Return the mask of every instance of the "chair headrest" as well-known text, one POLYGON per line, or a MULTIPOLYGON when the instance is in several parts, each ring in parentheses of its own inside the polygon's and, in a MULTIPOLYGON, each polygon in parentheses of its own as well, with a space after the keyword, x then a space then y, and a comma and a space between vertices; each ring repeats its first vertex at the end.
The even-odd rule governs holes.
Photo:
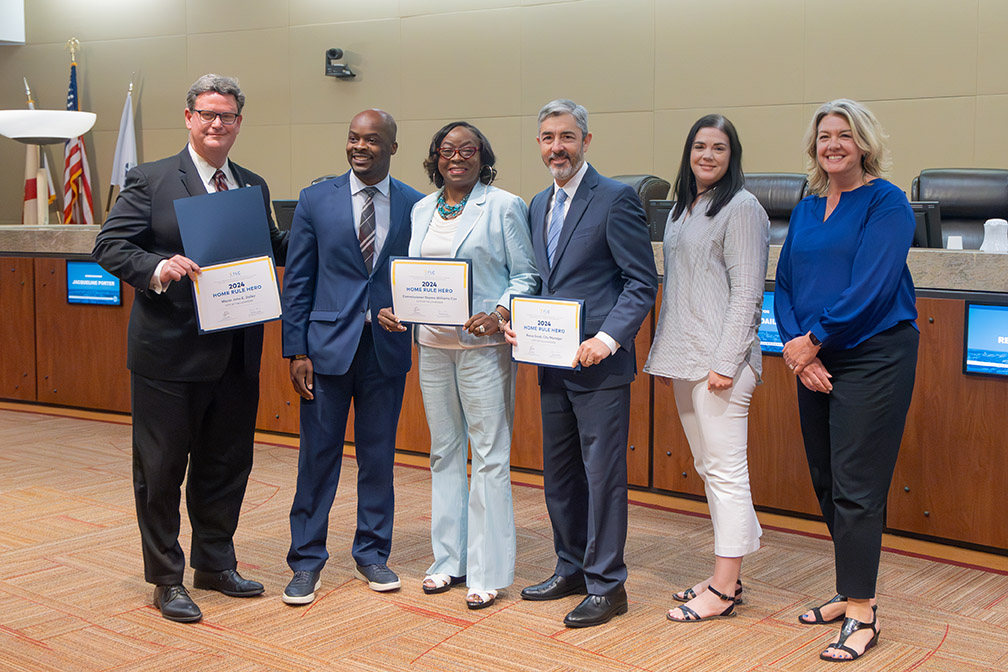
POLYGON ((747 173, 745 177, 745 188, 754 195, 766 211, 770 218, 789 218, 792 211, 799 201, 806 195, 807 177, 804 173, 747 173))
POLYGON ((942 218, 963 218, 986 219, 996 217, 1005 218, 1008 214, 1008 170, 998 169, 930 169, 922 171, 917 179, 916 200, 939 201, 942 218))
POLYGON ((650 200, 664 200, 669 191, 671 185, 668 181, 654 175, 642 174, 633 174, 629 175, 617 175, 612 178, 629 186, 637 193, 646 209, 650 200))

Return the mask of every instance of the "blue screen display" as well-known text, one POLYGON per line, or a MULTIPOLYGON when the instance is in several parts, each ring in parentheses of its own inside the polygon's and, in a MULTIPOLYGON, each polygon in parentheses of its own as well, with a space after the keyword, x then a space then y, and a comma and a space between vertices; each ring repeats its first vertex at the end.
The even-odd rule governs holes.
POLYGON ((963 372, 972 373, 1008 376, 1008 306, 973 303, 966 302, 966 328, 963 372))
POLYGON ((73 304, 88 304, 121 305, 121 289, 120 280, 107 272, 95 262, 67 260, 66 264, 67 276, 67 302, 73 304))
POLYGON ((760 340, 762 352, 767 353, 781 353, 783 348, 782 340, 777 328, 774 312, 774 291, 765 291, 763 299, 761 320, 758 332, 758 336, 760 340))

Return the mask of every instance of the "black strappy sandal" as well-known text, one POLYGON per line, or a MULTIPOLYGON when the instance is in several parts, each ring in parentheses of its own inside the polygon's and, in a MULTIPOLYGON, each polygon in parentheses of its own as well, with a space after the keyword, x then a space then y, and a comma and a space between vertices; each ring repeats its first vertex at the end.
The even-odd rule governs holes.
MULTIPOLYGON (((680 602, 687 602, 695 598, 696 594, 692 587, 673 594, 673 599, 680 602)), ((734 601, 736 605, 741 605, 743 602, 742 592, 743 594, 743 587, 740 578, 736 583, 736 588, 734 596, 734 601)))
POLYGON ((735 597, 722 593, 711 586, 706 589, 715 594, 723 601, 729 602, 728 607, 720 613, 705 617, 701 617, 696 611, 684 604, 673 608, 681 610, 685 618, 681 619, 672 618, 670 611, 666 616, 669 621, 680 623, 693 623, 710 620, 717 618, 730 617, 735 617, 734 609, 736 605, 735 597))
POLYGON ((798 622, 802 624, 809 625, 827 624, 843 620, 845 617, 845 613, 828 620, 824 619, 821 612, 821 609, 831 604, 842 602, 847 602, 848 597, 838 594, 831 599, 818 607, 810 609, 816 618, 813 620, 807 620, 803 619, 804 613, 798 616, 798 622))
POLYGON ((873 612, 873 622, 865 623, 852 618, 846 618, 841 629, 839 638, 836 643, 830 645, 820 653, 820 659, 830 662, 849 662, 857 659, 865 654, 870 649, 877 645, 880 632, 876 627, 878 614, 873 612), (865 646, 861 654, 845 645, 846 640, 861 629, 870 629, 874 632, 874 636, 865 646), (826 655, 828 649, 840 650, 850 655, 850 658, 837 658, 826 655))

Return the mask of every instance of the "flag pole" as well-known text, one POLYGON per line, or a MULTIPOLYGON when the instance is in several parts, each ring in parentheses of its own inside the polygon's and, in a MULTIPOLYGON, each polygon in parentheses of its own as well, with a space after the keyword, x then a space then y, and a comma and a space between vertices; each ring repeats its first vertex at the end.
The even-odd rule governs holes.
MULTIPOLYGON (((71 69, 76 65, 76 51, 80 45, 78 38, 72 37, 65 43, 65 49, 70 50, 70 55, 71 69)), ((68 223, 69 219, 67 213, 63 213, 60 223, 68 223)))
MULTIPOLYGON (((112 203, 113 190, 116 185, 113 174, 113 179, 110 180, 105 211, 106 219, 108 216, 112 203)), ((135 70, 131 75, 128 89, 127 100, 127 105, 131 104, 131 97, 134 86, 135 70)), ((116 155, 114 161, 119 159, 119 142, 117 139, 116 155)))
MULTIPOLYGON (((41 156, 41 149, 39 145, 30 144, 26 148, 27 154, 25 176, 25 201, 22 216, 22 224, 48 225, 48 197, 46 176, 42 169, 41 156), (32 199, 36 200, 34 204, 29 203, 32 199)), ((35 109, 34 102, 26 77, 23 77, 28 108, 32 110, 35 109)))

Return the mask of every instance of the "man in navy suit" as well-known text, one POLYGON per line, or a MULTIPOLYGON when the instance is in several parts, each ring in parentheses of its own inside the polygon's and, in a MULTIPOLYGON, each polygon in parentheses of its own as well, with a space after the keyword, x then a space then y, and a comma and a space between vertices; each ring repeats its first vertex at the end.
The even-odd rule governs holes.
POLYGON ((583 159, 591 141, 585 108, 569 100, 554 100, 540 110, 538 141, 543 161, 554 177, 554 184, 534 197, 530 206, 533 245, 544 297, 584 300, 586 340, 581 343, 573 365, 580 364, 580 371, 541 367, 539 373, 543 434, 545 499, 552 524, 557 563, 552 577, 521 592, 523 599, 544 601, 587 592, 587 597, 563 619, 568 628, 599 625, 627 611, 623 554, 627 530, 627 483, 626 450, 629 426, 630 385, 636 374, 634 342, 637 331, 654 304, 658 283, 644 211, 636 193, 628 186, 602 176, 583 159))
POLYGON ((411 208, 423 195, 388 175, 391 157, 397 150, 395 120, 382 110, 365 110, 351 120, 345 153, 352 171, 303 189, 294 216, 283 290, 283 353, 290 361, 290 377, 300 397, 300 447, 296 491, 290 514, 291 545, 286 559, 294 574, 281 599, 292 605, 310 604, 321 585, 321 571, 328 558, 326 547, 329 514, 338 484, 350 400, 355 408, 354 440, 358 471, 357 527, 351 552, 356 563, 355 575, 378 592, 399 589, 401 581, 388 566, 394 513, 393 468, 397 424, 403 398, 406 375, 411 365, 411 332, 389 332, 376 327, 378 310, 392 306, 389 259, 408 254, 411 208))
POLYGON ((283 265, 288 234, 279 231, 270 217, 269 192, 264 179, 227 159, 240 130, 245 97, 235 79, 209 74, 199 78, 188 91, 184 115, 189 134, 188 145, 177 155, 133 168, 96 241, 93 256, 103 267, 137 289, 129 321, 127 365, 130 370, 133 431, 133 478, 146 581, 155 584, 154 604, 167 620, 195 622, 203 616, 182 585, 185 557, 178 541, 180 522, 180 486, 186 480, 187 507, 192 529, 191 556, 195 588, 216 590, 230 596, 247 597, 263 593, 261 583, 242 578, 237 572, 233 538, 253 458, 253 443, 259 393, 259 373, 263 339, 263 325, 199 334, 191 284, 201 268, 184 255, 173 201, 228 189, 261 186, 275 261, 283 265))

